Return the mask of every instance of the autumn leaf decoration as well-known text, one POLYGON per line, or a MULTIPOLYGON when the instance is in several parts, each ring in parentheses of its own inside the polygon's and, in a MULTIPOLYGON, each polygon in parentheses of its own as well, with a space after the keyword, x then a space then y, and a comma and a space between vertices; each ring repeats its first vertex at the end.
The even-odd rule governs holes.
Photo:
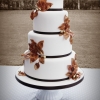
POLYGON ((68 65, 68 71, 66 75, 71 79, 76 80, 79 78, 80 78, 81 74, 81 73, 76 71, 78 71, 78 66, 76 61, 73 57, 71 60, 71 65, 68 65))
POLYGON ((72 45, 73 41, 73 34, 71 30, 70 31, 70 26, 69 24, 70 20, 69 19, 65 14, 64 19, 64 23, 60 25, 62 26, 57 27, 61 30, 61 33, 58 35, 61 36, 63 35, 66 40, 70 35, 70 42, 72 45))
POLYGON ((48 0, 39 0, 37 3, 37 9, 40 11, 48 11, 46 10, 50 9, 50 8, 53 4, 46 1, 48 0))
POLYGON ((34 9, 31 13, 30 18, 33 20, 37 15, 38 17, 38 11, 36 10, 35 12, 34 9))
POLYGON ((20 76, 25 76, 27 75, 23 72, 19 71, 18 74, 20 76))
POLYGON ((32 20, 36 17, 38 16, 38 11, 47 11, 53 4, 46 1, 48 0, 40 0, 37 2, 36 9, 35 11, 34 9, 31 13, 30 17, 32 20))
POLYGON ((31 38, 31 43, 29 43, 29 48, 30 52, 28 53, 22 54, 23 57, 24 55, 24 59, 30 59, 30 63, 31 63, 37 60, 38 58, 39 60, 39 62, 34 65, 34 67, 36 70, 40 67, 40 63, 44 64, 44 60, 45 58, 43 50, 42 51, 44 41, 41 41, 37 43, 33 40, 31 38))

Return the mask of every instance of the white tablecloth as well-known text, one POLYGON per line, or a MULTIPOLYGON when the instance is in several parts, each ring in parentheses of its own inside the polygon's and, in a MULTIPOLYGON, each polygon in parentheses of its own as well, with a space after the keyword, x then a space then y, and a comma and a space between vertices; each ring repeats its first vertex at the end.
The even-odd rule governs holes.
MULTIPOLYGON (((15 78, 15 74, 16 70, 21 66, 0 66, 0 100, 29 100, 31 96, 32 94, 33 96, 34 91, 38 90, 36 89, 30 88, 23 85, 17 82, 17 80, 15 78)), ((78 84, 79 85, 69 88, 65 89, 65 91, 66 91, 64 96, 66 99, 64 100, 100 100, 100 69, 94 69, 86 68, 82 68, 82 69, 84 72, 85 76, 84 77, 84 81, 83 79, 82 83, 78 84)))

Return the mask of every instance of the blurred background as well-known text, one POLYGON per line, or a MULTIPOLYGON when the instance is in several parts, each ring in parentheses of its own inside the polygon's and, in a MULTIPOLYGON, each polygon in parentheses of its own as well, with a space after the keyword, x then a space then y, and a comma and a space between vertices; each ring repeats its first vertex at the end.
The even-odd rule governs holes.
MULTIPOLYGON (((27 10, 36 9, 34 8, 37 1, 38 0, 0 0, 0 9, 3 10, 27 10)), ((86 10, 90 10, 88 9, 93 10, 100 9, 100 0, 64 0, 64 9, 68 10, 72 10, 73 8, 73 10, 77 9, 81 9, 84 10, 82 9, 86 10)))
MULTIPOLYGON (((70 19, 70 28, 73 32, 75 34, 74 37, 73 49, 77 54, 77 56, 79 67, 92 68, 100 68, 100 0, 64 0, 64 9, 68 11, 68 15, 70 19)), ((28 37, 27 35, 30 30, 33 30, 33 22, 30 18, 30 16, 32 9, 35 9, 35 7, 37 0, 0 0, 0 44, 0 65, 22 65, 23 63, 23 57, 21 57, 21 53, 22 55, 26 49, 27 51, 28 47, 28 44, 27 39, 28 41, 28 37)))

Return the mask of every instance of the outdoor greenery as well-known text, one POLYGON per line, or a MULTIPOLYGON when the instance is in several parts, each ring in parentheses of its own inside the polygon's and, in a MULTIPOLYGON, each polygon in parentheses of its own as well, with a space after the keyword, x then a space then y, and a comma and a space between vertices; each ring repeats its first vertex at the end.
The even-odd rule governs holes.
MULTIPOLYGON (((28 10, 33 9, 35 9, 35 5, 37 0, 0 0, 0 7, 1 11, 3 9, 10 9, 14 10, 19 9, 23 9, 27 10, 30 9, 28 10)), ((100 9, 100 0, 64 0, 64 9, 100 9)))

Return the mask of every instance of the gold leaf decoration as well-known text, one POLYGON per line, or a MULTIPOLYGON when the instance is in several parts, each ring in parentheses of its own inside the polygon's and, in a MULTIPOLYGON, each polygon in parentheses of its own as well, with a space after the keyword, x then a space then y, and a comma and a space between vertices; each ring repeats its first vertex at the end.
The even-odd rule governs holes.
POLYGON ((70 20, 69 19, 65 14, 64 19, 64 23, 63 23, 58 27, 61 31, 62 32, 58 35, 61 36, 63 35, 65 39, 68 39, 69 35, 70 37, 70 42, 72 45, 73 41, 73 33, 70 29, 69 21, 70 23, 70 20))
POLYGON ((37 45, 37 49, 39 54, 44 54, 43 49, 42 51, 44 41, 40 41, 37 45))
MULTIPOLYGON (((30 59, 30 63, 35 62, 38 58, 39 60, 39 62, 43 64, 44 64, 45 60, 44 51, 42 50, 44 42, 45 41, 40 41, 37 43, 33 40, 31 38, 31 41, 30 39, 31 43, 29 43, 29 50, 30 52, 23 54, 20 56, 24 56, 24 61, 26 59, 30 59)), ((38 65, 36 62, 35 67, 36 69, 40 67, 38 65)))
POLYGON ((45 60, 44 62, 45 57, 40 57, 39 60, 40 63, 44 64, 45 60))
POLYGON ((50 8, 53 4, 46 1, 48 0, 39 0, 37 3, 38 10, 43 11, 48 11, 46 10, 50 9, 50 8))
POLYGON ((27 75, 23 72, 19 71, 18 74, 20 76, 25 76, 27 75))
POLYGON ((40 65, 39 62, 35 64, 34 67, 35 70, 39 69, 40 65))
POLYGON ((23 54, 20 56, 24 56, 24 60, 27 59, 29 59, 30 56, 27 54, 23 54))
POLYGON ((30 53, 29 52, 30 56, 30 61, 32 62, 36 61, 39 57, 39 55, 43 54, 42 55, 44 54, 43 49, 42 51, 44 41, 41 41, 37 43, 33 40, 31 38, 31 43, 29 43, 29 47, 30 53))
POLYGON ((38 11, 36 10, 35 12, 34 9, 31 13, 30 18, 33 20, 37 15, 38 17, 38 11))
POLYGON ((66 75, 70 78, 74 80, 77 80, 79 77, 80 79, 81 73, 76 71, 78 71, 78 66, 76 60, 72 58, 71 61, 71 65, 68 65, 68 71, 66 75))
POLYGON ((38 0, 37 4, 36 5, 36 10, 33 10, 30 15, 30 17, 32 20, 36 17, 38 16, 38 11, 47 11, 49 8, 50 10, 50 8, 53 4, 49 2, 46 1, 48 0, 38 0))

